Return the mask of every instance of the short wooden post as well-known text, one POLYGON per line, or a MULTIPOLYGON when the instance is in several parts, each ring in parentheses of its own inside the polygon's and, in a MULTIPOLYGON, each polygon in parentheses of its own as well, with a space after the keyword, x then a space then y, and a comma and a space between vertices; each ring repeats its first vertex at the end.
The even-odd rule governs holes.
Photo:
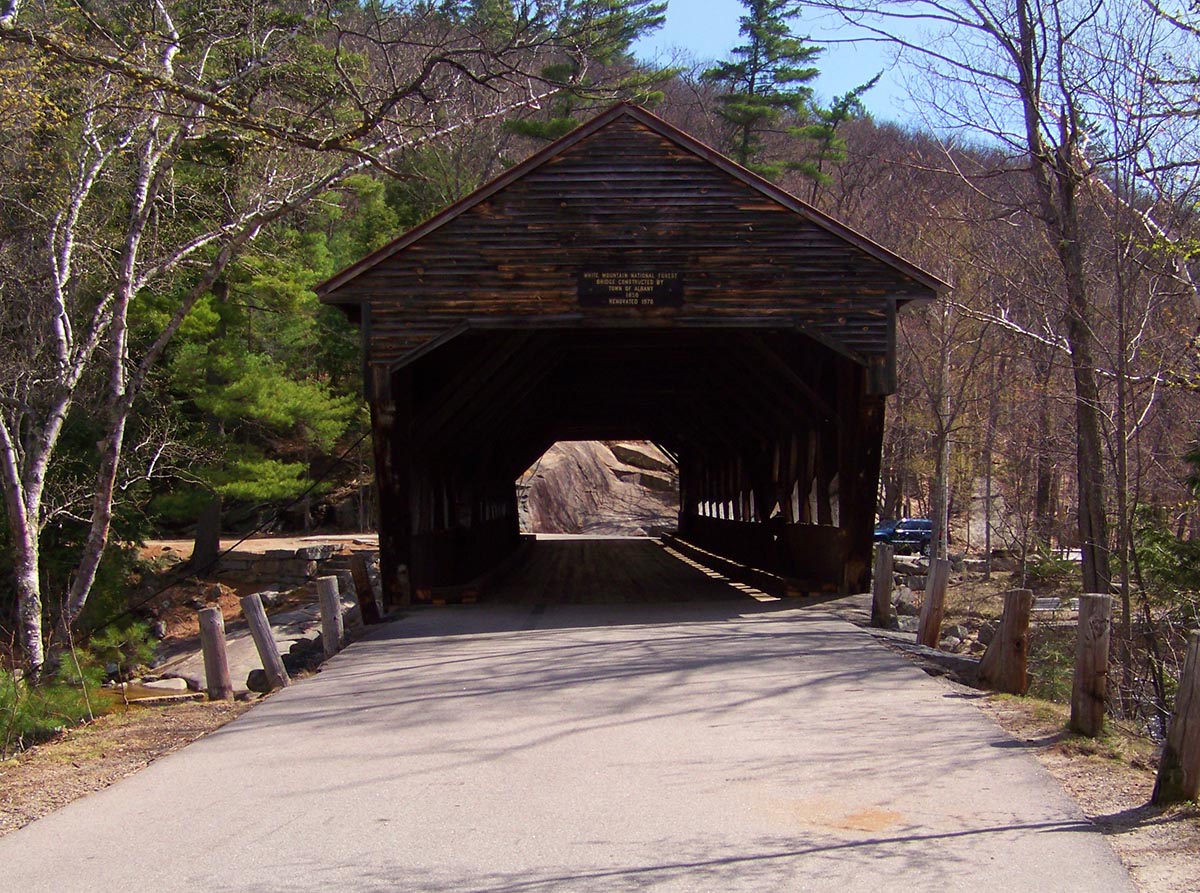
POLYGON ((891 628, 893 616, 893 607, 891 599, 893 583, 893 547, 886 543, 878 543, 876 547, 873 582, 873 597, 871 617, 872 627, 891 628))
POLYGON ((945 607, 945 597, 949 580, 950 564, 949 559, 931 559, 919 621, 917 643, 934 648, 938 646, 945 607))
POLYGON ((1107 699, 1107 679, 1111 623, 1112 597, 1102 594, 1085 594, 1080 597, 1075 668, 1071 703, 1070 729, 1079 733, 1094 738, 1102 733, 1107 699))
POLYGON ((205 669, 207 694, 210 700, 228 700, 233 698, 233 690, 227 656, 223 616, 220 607, 208 607, 199 611, 199 621, 203 659, 205 669))
POLYGON ((978 679, 981 685, 997 691, 1021 695, 1027 690, 1028 632, 1033 602, 1032 590, 1020 589, 1004 592, 1004 606, 999 629, 980 663, 978 679))
POLYGON ((1160 805, 1200 799, 1200 629, 1190 633, 1183 670, 1179 681, 1174 710, 1170 721, 1151 802, 1160 805))
POLYGON ((353 577, 355 591, 363 623, 368 625, 380 623, 382 619, 371 581, 365 556, 361 553, 352 553, 350 561, 351 570, 353 577))
POLYGON ((340 593, 336 576, 324 576, 317 579, 317 584, 322 624, 322 635, 324 651, 326 658, 332 657, 341 649, 344 635, 344 627, 340 593))
POLYGON ((291 682, 284 666, 259 594, 255 593, 240 599, 240 603, 261 660, 268 683, 271 689, 286 687, 291 682))

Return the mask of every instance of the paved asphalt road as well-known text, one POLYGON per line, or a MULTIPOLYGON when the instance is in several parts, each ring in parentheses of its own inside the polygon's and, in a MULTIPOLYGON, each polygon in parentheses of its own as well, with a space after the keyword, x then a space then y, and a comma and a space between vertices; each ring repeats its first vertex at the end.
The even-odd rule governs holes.
POLYGON ((486 605, 418 610, 338 655, 319 675, 276 695, 232 724, 138 774, 0 840, 0 891, 35 891, 626 891, 1132 891, 1132 884, 1105 842, 1049 777, 963 695, 915 668, 856 628, 817 610, 732 598, 683 604, 587 605, 486 605))

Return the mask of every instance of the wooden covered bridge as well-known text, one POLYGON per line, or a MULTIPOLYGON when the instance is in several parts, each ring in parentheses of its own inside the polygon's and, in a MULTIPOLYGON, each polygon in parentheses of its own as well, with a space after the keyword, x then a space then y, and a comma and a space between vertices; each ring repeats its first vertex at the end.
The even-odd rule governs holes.
POLYGON ((906 302, 934 298, 945 284, 641 109, 621 103, 418 227, 335 276, 318 289, 322 301, 339 306, 362 327, 367 394, 372 414, 385 597, 394 604, 427 598, 434 587, 468 581, 504 559, 520 545, 515 479, 559 440, 636 439, 655 441, 677 460, 680 474, 680 537, 708 550, 794 581, 799 589, 861 590, 867 588, 886 395, 895 390, 895 315, 906 302))

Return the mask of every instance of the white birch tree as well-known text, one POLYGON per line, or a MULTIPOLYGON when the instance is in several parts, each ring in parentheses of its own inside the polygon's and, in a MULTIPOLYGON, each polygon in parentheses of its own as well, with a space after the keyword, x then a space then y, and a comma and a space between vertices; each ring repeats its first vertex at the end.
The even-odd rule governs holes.
POLYGON ((10 240, 23 246, 20 271, 0 279, 4 307, 0 402, 0 479, 12 551, 21 640, 32 677, 39 677, 46 659, 46 595, 42 590, 40 537, 54 514, 46 489, 69 416, 89 412, 101 425, 85 543, 58 612, 64 636, 86 603, 111 532, 113 506, 131 415, 158 360, 198 299, 212 287, 236 253, 268 225, 309 202, 352 173, 371 167, 388 171, 399 154, 480 120, 502 117, 585 81, 598 93, 606 87, 589 58, 632 36, 613 29, 617 14, 601 5, 599 20, 571 6, 523 4, 504 34, 474 31, 469 20, 446 4, 346 5, 287 0, 266 4, 229 0, 200 6, 165 0, 133 5, 64 1, 35 7, 7 0, 0 4, 0 63, 30 89, 0 91, 0 102, 31 127, 24 155, 10 148, 2 163, 26 188, 3 194, 10 240), (154 290, 179 295, 171 312, 149 331, 133 331, 131 311, 154 290), (539 72, 568 58, 569 82, 551 81, 539 72))

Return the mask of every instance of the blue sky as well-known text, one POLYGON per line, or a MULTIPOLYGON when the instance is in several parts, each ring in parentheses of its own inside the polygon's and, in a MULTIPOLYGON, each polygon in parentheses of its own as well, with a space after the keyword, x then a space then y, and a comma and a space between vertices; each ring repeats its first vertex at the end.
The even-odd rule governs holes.
MULTIPOLYGON (((702 61, 724 58, 740 41, 738 20, 746 10, 738 0, 669 0, 666 24, 659 30, 635 44, 635 54, 646 61, 658 58, 665 63, 670 62, 673 47, 685 50, 702 61)), ((821 74, 815 83, 817 94, 825 102, 864 82, 880 70, 885 71, 880 83, 864 97, 865 104, 877 118, 895 120, 903 117, 902 109, 906 96, 899 69, 892 69, 888 51, 874 44, 827 45, 826 51, 818 61, 821 74)), ((793 31, 799 35, 811 34, 818 45, 823 41, 815 38, 835 36, 818 22, 807 23, 802 18, 793 24, 793 31)))

